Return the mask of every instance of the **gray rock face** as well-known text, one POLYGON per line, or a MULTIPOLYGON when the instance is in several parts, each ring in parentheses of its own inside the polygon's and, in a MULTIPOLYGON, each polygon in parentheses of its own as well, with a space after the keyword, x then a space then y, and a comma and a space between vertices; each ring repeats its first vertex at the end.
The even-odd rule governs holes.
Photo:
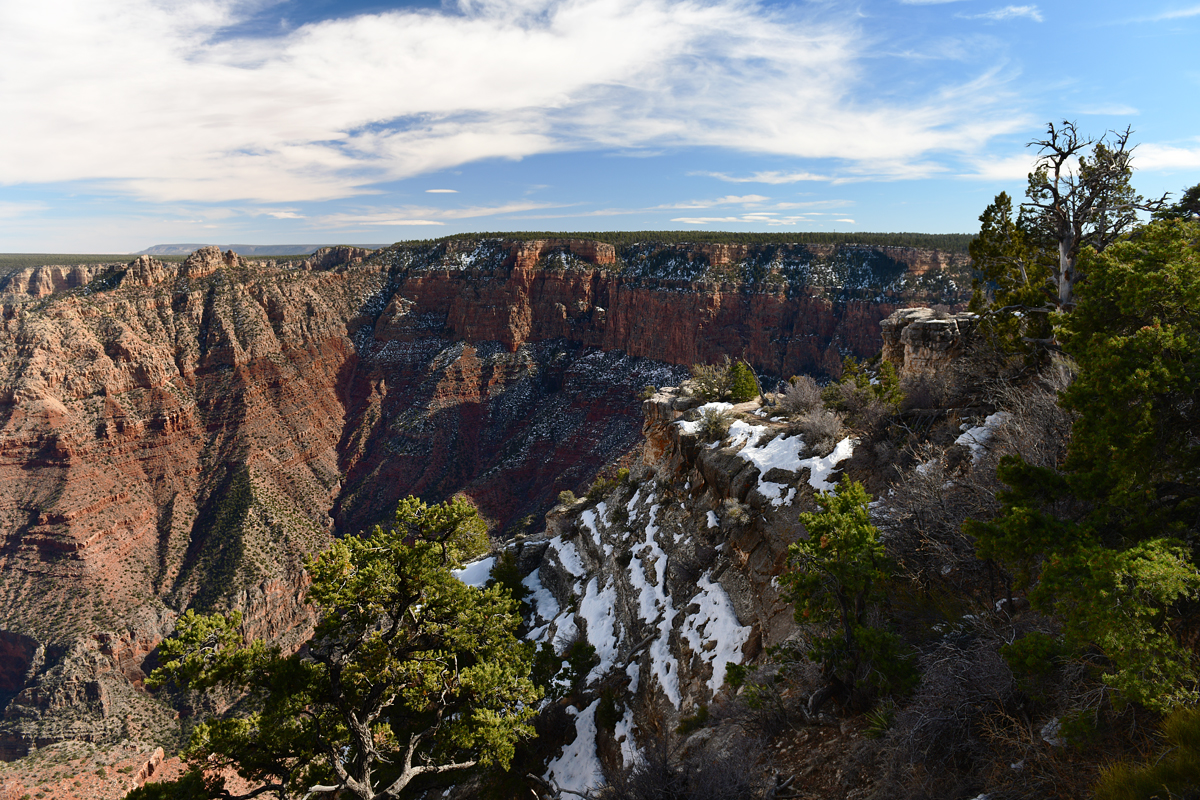
POLYGON ((883 339, 883 358, 895 365, 902 379, 921 375, 930 376, 942 373, 956 357, 960 356, 977 327, 979 317, 971 312, 941 313, 929 308, 909 308, 898 310, 880 323, 883 339))
MULTIPOLYGON (((853 446, 849 442, 827 460, 810 458, 800 439, 788 436, 784 424, 767 421, 746 404, 725 443, 703 443, 682 416, 698 403, 673 389, 664 389, 644 402, 646 443, 629 480, 599 501, 581 501, 548 514, 545 538, 521 542, 519 560, 532 568, 525 582, 534 592, 531 640, 551 643, 563 654, 576 638, 595 646, 599 662, 588 676, 579 706, 577 736, 589 737, 588 712, 602 690, 615 691, 624 716, 615 733, 624 760, 657 729, 673 730, 682 718, 722 694, 727 665, 747 662, 795 632, 796 626, 776 580, 786 563, 788 545, 801 535, 797 512, 813 508, 814 485, 824 485, 853 446), (539 560, 525 556, 534 542, 543 550, 539 560)), ((575 757, 588 748, 572 743, 570 753, 575 757)), ((611 761, 614 748, 599 748, 611 761)))

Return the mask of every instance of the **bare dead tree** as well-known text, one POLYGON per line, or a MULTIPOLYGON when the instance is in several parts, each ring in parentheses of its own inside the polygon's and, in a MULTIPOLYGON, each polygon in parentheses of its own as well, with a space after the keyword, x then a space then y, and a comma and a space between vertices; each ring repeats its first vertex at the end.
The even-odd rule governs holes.
POLYGON ((1034 222, 1057 249, 1057 266, 1053 279, 1057 289, 1057 302, 1060 308, 1069 309, 1075 304, 1074 288, 1081 278, 1077 266, 1079 253, 1086 245, 1101 250, 1137 225, 1137 211, 1158 212, 1166 206, 1167 194, 1156 200, 1146 200, 1134 192, 1129 182, 1133 149, 1128 143, 1133 130, 1127 127, 1123 132, 1110 131, 1098 140, 1080 135, 1075 122, 1063 121, 1059 127, 1049 123, 1046 138, 1033 140, 1026 146, 1037 146, 1040 154, 1029 177, 1026 201, 1021 209, 1031 213, 1034 222))

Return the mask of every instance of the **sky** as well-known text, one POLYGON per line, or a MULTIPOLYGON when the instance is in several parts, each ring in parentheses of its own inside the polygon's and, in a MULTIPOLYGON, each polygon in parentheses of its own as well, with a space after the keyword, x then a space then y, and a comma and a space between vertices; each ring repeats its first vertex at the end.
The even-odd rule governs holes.
POLYGON ((1200 6, 1195 0, 1057 2, 1013 5, 987 0, 865 0, 859 3, 726 0, 129 0, 0 0, 0 252, 133 252, 155 244, 183 242, 267 244, 383 243, 469 231, 576 230, 889 231, 974 232, 983 209, 1000 190, 1018 198, 1047 123, 1071 120, 1092 137, 1133 127, 1135 188, 1144 195, 1177 194, 1200 181, 1200 6))

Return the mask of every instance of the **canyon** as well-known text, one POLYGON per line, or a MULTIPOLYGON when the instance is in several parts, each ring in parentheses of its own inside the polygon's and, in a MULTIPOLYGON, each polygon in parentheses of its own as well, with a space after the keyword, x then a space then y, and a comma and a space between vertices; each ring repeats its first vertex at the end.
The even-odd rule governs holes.
MULTIPOLYGON (((547 540, 581 524, 554 507, 563 489, 583 493, 599 472, 623 464, 668 474, 692 487, 722 485, 720 496, 748 497, 716 467, 685 466, 671 402, 655 388, 679 385, 691 364, 743 357, 767 382, 796 374, 837 375, 844 356, 872 357, 885 342, 880 322, 905 305, 960 305, 970 284, 965 256, 909 248, 844 245, 614 245, 578 239, 453 239, 400 245, 377 252, 332 247, 295 262, 253 261, 209 247, 176 264, 142 256, 128 264, 24 270, 0 282, 0 701, 6 702, 0 733, 0 758, 10 760, 62 741, 177 743, 181 723, 175 710, 141 688, 160 643, 185 608, 243 610, 246 634, 296 649, 311 631, 311 613, 304 603, 304 559, 340 536, 385 521, 403 495, 439 500, 461 492, 477 505, 498 539, 546 533, 525 559, 546 558, 547 540)), ((746 634, 746 656, 780 638, 781 609, 770 583, 786 538, 747 528, 731 538, 744 585, 728 593, 746 634)), ((716 585, 714 544, 697 535, 674 561, 716 585)), ((684 677, 675 711, 701 699, 717 667, 702 658, 684 677)), ((632 517, 654 525, 656 501, 621 497, 632 517)), ((600 531, 611 521, 600 512, 590 558, 604 571, 600 531)), ((910 323, 902 336, 916 355, 932 364, 910 323)))

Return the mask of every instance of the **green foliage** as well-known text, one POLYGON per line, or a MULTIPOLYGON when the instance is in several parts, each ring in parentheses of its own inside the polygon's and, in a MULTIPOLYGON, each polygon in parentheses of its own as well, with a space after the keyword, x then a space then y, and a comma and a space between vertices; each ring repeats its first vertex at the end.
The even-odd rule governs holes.
POLYGON ((911 685, 916 674, 897 635, 872 625, 870 615, 886 600, 885 587, 893 568, 871 522, 868 507, 870 497, 861 485, 844 477, 833 493, 822 492, 816 499, 820 512, 799 515, 809 535, 789 547, 789 565, 779 579, 786 588, 786 598, 795 605, 795 621, 821 627, 812 636, 813 645, 808 657, 822 664, 825 674, 837 678, 854 691, 860 687, 901 692, 911 685))
POLYGON ((530 677, 535 686, 548 698, 552 700, 558 700, 565 696, 568 685, 558 680, 563 667, 563 662, 549 642, 543 642, 534 653, 530 677))
POLYGON ((1063 656, 1063 647, 1056 638, 1042 632, 1035 631, 1001 647, 1001 653, 1014 675, 1020 678, 1035 678, 1043 676, 1054 670, 1063 656))
POLYGON ((730 393, 731 361, 728 355, 724 355, 721 362, 713 365, 695 364, 691 366, 691 372, 694 390, 697 396, 706 401, 718 401, 727 400, 730 393))
POLYGON ((839 381, 828 386, 822 391, 822 398, 826 405, 842 413, 853 426, 869 430, 897 413, 905 398, 893 363, 885 361, 880 362, 873 376, 866 366, 848 355, 843 362, 842 375, 839 381))
POLYGON ((867 725, 863 732, 864 737, 871 739, 878 739, 883 737, 892 726, 897 708, 895 702, 888 699, 864 714, 867 725))
POLYGON ((746 682, 751 667, 744 664, 728 664, 726 667, 726 673, 725 684, 735 690, 742 687, 746 682))
POLYGON ((644 401, 651 399, 657 392, 657 388, 650 384, 648 384, 640 391, 639 398, 644 401))
POLYGON ((1095 788, 1095 800, 1170 800, 1193 797, 1200 784, 1200 707, 1179 708, 1165 719, 1161 727, 1161 734, 1167 745, 1163 751, 1142 763, 1119 762, 1104 769, 1095 788))
POLYGON ((147 783, 141 787, 132 789, 124 796, 124 800, 207 800, 212 797, 220 797, 224 786, 224 779, 219 777, 206 778, 198 769, 192 769, 175 781, 147 783))
POLYGON ((511 549, 505 549, 498 555, 489 577, 485 584, 485 588, 499 587, 518 603, 519 613, 523 618, 526 614, 528 606, 527 599, 533 592, 522 581, 516 558, 515 552, 511 549))
POLYGON ((733 416, 730 412, 714 408, 705 408, 701 415, 697 431, 702 440, 712 442, 720 441, 726 438, 733 420, 733 416))
POLYGON ((1200 221, 1200 184, 1196 184, 1184 191, 1179 201, 1166 208, 1157 211, 1154 215, 1155 219, 1193 221, 1200 221))
POLYGON ((257 640, 246 645, 241 639, 239 614, 182 615, 174 636, 162 644, 162 664, 148 682, 157 687, 171 681, 185 690, 242 694, 242 715, 203 721, 195 729, 184 755, 197 768, 233 767, 244 779, 270 787, 283 796, 301 796, 313 784, 334 785, 364 800, 385 791, 400 797, 416 777, 477 765, 506 765, 518 739, 533 734, 528 722, 539 694, 529 679, 532 650, 516 639, 516 603, 500 584, 482 590, 462 584, 450 572, 487 549, 486 528, 471 505, 459 498, 433 507, 409 497, 399 504, 394 523, 367 536, 341 539, 307 565, 312 581, 307 598, 319 611, 316 631, 306 650, 289 657, 257 640))
POLYGON ((1156 222, 1144 227, 1135 239, 1115 245, 1101 254, 1086 253, 1082 258, 1090 278, 1079 288, 1080 302, 1074 313, 1063 319, 1060 335, 1065 350, 1077 360, 1080 374, 1064 395, 1063 406, 1081 413, 1072 431, 1072 444, 1067 466, 1076 476, 1073 480, 1089 497, 1107 497, 1108 510, 1127 509, 1130 517, 1142 517, 1147 530, 1192 517, 1198 503, 1196 490, 1200 489, 1200 450, 1191 439, 1200 422, 1200 406, 1194 400, 1200 381, 1200 318, 1200 223, 1156 222))
POLYGON ((622 716, 616 704, 616 692, 611 688, 606 687, 601 692, 595 716, 596 725, 599 729, 613 733, 622 716))
POLYGON ((1002 191, 980 217, 981 231, 970 246, 973 271, 973 294, 968 310, 984 315, 981 323, 984 331, 1005 350, 1011 352, 1031 351, 1025 339, 1047 339, 1050 334, 1049 312, 1055 299, 1050 280, 1054 272, 1055 254, 1045 247, 1037 231, 1030 230, 1029 218, 1022 214, 1014 221, 1012 217, 1012 202, 1008 195, 1002 191))
POLYGON ((577 498, 573 492, 569 490, 564 490, 559 492, 557 497, 559 505, 570 506, 577 502, 577 498))
POLYGON ((710 714, 708 706, 704 704, 700 704, 697 708, 694 714, 681 718, 680 723, 677 727, 676 733, 683 735, 689 734, 705 726, 709 718, 710 714))
POLYGON ((576 640, 570 647, 565 655, 565 664, 561 674, 561 678, 568 688, 569 694, 576 694, 584 688, 588 674, 599 662, 595 647, 584 640, 576 640))
MULTIPOLYGON (((587 499, 594 502, 601 500, 625 481, 619 472, 616 476, 611 476, 607 477, 601 476, 597 477, 587 492, 587 499)), ((624 477, 628 477, 628 470, 624 470, 624 477)))
POLYGON ((757 380, 751 368, 741 359, 732 363, 729 369, 729 398, 732 403, 740 403, 752 400, 760 394, 757 380))
POLYGON ((1200 425, 1200 408, 1194 400, 1200 380, 1200 322, 1194 311, 1200 307, 1200 225, 1172 221, 1151 223, 1130 240, 1080 257, 1090 278, 1079 286, 1078 307, 1061 321, 1060 335, 1064 349, 1078 362, 1078 378, 1062 395, 1061 404, 1077 414, 1063 474, 1009 458, 1002 460, 997 476, 1010 488, 998 495, 1003 513, 989 524, 969 523, 981 556, 998 560, 1012 571, 1019 587, 1027 587, 1033 608, 1061 619, 1064 645, 1071 651, 1097 647, 1108 660, 1102 679, 1132 700, 1162 711, 1194 700, 1198 678, 1194 656, 1178 643, 1175 631, 1189 603, 1200 594, 1200 578, 1192 550, 1200 504, 1200 450, 1194 445, 1194 432, 1200 425))

